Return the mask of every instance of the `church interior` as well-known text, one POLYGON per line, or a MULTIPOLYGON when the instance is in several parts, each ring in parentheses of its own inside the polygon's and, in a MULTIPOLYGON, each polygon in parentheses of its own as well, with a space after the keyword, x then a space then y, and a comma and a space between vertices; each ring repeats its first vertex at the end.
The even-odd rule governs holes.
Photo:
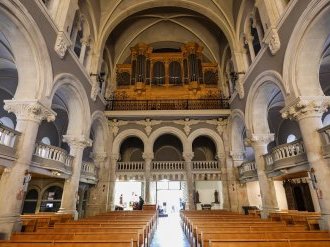
POLYGON ((40 0, 0 0, 0 246, 12 247, 37 246, 189 247, 310 246, 330 246, 330 88, 330 0, 40 0))

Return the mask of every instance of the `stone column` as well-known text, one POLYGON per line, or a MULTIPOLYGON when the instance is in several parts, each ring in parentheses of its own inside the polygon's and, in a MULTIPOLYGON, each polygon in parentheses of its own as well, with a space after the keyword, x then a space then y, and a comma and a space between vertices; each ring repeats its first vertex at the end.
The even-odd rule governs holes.
POLYGON ((248 34, 246 34, 245 37, 245 42, 248 46, 249 48, 249 52, 251 57, 251 61, 253 61, 254 60, 256 56, 255 51, 253 46, 253 42, 254 38, 252 35, 248 34))
POLYGON ((192 152, 186 152, 188 153, 183 153, 183 157, 185 161, 186 170, 187 178, 187 186, 188 196, 188 200, 186 204, 186 209, 192 210, 195 209, 194 200, 193 201, 195 188, 192 170, 192 160, 194 156, 194 153, 192 152))
MULTIPOLYGON (((321 136, 317 130, 323 127, 322 120, 322 114, 326 111, 330 103, 330 98, 318 96, 318 97, 309 96, 305 97, 299 97, 291 104, 282 110, 282 118, 288 118, 295 119, 298 121, 302 135, 305 149, 310 166, 314 170, 315 182, 315 186, 321 211, 321 215, 322 219, 320 225, 322 229, 330 229, 330 167, 327 161, 322 157, 322 145, 321 136)), ((314 205, 315 209, 318 207, 314 205)))
POLYGON ((80 178, 82 162, 83 152, 85 147, 90 146, 92 141, 83 136, 77 136, 65 135, 63 137, 63 141, 68 143, 70 150, 70 155, 74 157, 72 164, 72 174, 70 178, 65 181, 64 186, 61 204, 60 208, 58 212, 59 213, 73 214, 76 220, 77 219, 78 213, 76 209, 76 205, 78 197, 78 190, 80 178))
POLYGON ((144 187, 145 185, 145 202, 146 204, 150 204, 151 202, 151 193, 150 189, 151 173, 151 163, 154 157, 154 154, 152 153, 143 153, 143 158, 145 161, 145 182, 144 187))
POLYGON ((269 212, 278 209, 275 189, 273 181, 267 177, 265 170, 266 166, 265 168, 266 163, 263 155, 268 153, 267 147, 270 142, 274 140, 274 134, 252 134, 248 140, 253 148, 255 153, 255 159, 257 170, 260 188, 261 197, 262 201, 262 207, 261 218, 268 218, 269 212))
POLYGON ((110 157, 110 172, 109 177, 110 175, 109 190, 109 199, 108 203, 110 203, 110 209, 112 212, 115 208, 115 194, 116 176, 116 166, 117 162, 119 159, 120 155, 118 154, 112 154, 110 157))
POLYGON ((23 186, 25 173, 29 168, 34 150, 36 138, 39 126, 42 120, 53 121, 55 118, 56 113, 44 106, 39 101, 23 101, 9 100, 5 102, 4 109, 9 112, 13 112, 17 118, 16 130, 22 133, 22 134, 19 138, 16 148, 16 154, 17 158, 10 167, 5 168, 0 181, 0 232, 4 234, 7 239, 12 231, 20 231, 21 225, 20 218, 24 195, 24 188, 28 185, 23 186))
POLYGON ((90 156, 94 161, 95 166, 98 168, 98 181, 96 185, 90 189, 90 194, 86 210, 86 216, 93 216, 107 211, 107 193, 109 184, 108 182, 109 174, 110 170, 105 166, 107 155, 106 153, 92 153, 90 156))
POLYGON ((229 193, 229 184, 230 184, 228 180, 228 173, 226 165, 226 159, 223 155, 219 155, 218 153, 217 157, 219 165, 221 172, 222 191, 223 200, 222 198, 223 204, 223 209, 230 211, 231 199, 229 193))
POLYGON ((80 40, 81 44, 81 49, 80 53, 79 60, 80 61, 83 66, 84 64, 84 62, 87 48, 89 45, 90 41, 90 37, 84 37, 80 40))
POLYGON ((247 193, 247 189, 246 184, 241 184, 239 181, 238 167, 241 165, 244 159, 244 152, 242 151, 231 151, 230 153, 231 159, 228 160, 227 165, 228 178, 229 188, 229 193, 231 205, 231 211, 242 212, 242 206, 248 206, 249 202, 247 193))

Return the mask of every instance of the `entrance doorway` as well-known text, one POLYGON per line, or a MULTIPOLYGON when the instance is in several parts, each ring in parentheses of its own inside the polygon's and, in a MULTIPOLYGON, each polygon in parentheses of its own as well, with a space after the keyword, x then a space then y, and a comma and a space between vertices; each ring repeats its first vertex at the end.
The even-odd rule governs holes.
POLYGON ((167 216, 170 214, 176 213, 185 208, 185 203, 183 199, 183 193, 182 186, 180 181, 159 181, 157 182, 156 183, 156 196, 157 206, 159 213, 160 216, 167 216))
POLYGON ((127 182, 116 182, 115 189, 115 206, 117 210, 133 210, 135 203, 136 205, 139 201, 139 197, 142 196, 142 182, 131 181, 127 182))

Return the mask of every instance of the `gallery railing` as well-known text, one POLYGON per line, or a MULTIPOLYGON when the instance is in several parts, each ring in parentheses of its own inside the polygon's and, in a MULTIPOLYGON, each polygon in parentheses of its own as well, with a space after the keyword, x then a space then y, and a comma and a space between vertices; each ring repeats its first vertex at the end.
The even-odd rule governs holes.
POLYGON ((14 147, 17 140, 17 136, 21 135, 21 133, 12 129, 1 124, 0 125, 0 144, 4 145, 5 146, 13 148, 14 147))
POLYGON ((144 170, 144 162, 137 162, 132 161, 128 162, 117 162, 117 164, 116 171, 119 172, 129 171, 134 172, 139 171, 143 172, 144 170))
POLYGON ((239 179, 242 181, 246 181, 250 180, 257 179, 257 170, 255 161, 254 160, 252 161, 243 162, 238 168, 239 172, 239 179))
POLYGON ((188 100, 182 99, 174 99, 172 100, 109 100, 106 107, 106 110, 113 111, 130 111, 159 110, 201 110, 222 109, 229 109, 229 103, 228 99, 186 99, 188 100))
POLYGON ((185 168, 185 162, 183 161, 153 161, 152 163, 151 170, 156 171, 171 171, 184 170, 185 168))
POLYGON ((192 166, 193 164, 193 170, 217 170, 219 169, 219 165, 218 161, 193 161, 192 166))

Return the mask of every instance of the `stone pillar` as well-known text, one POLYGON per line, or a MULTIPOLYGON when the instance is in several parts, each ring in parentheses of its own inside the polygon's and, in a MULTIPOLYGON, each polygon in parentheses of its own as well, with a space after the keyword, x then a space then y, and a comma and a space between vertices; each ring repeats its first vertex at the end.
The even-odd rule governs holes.
POLYGON ((231 205, 231 211, 240 212, 242 212, 242 206, 248 206, 249 202, 247 193, 247 189, 246 184, 242 184, 239 182, 238 165, 239 167, 242 163, 244 159, 244 152, 242 151, 231 151, 230 153, 231 159, 228 159, 227 166, 228 177, 229 189, 229 193, 231 205))
POLYGON ((81 44, 81 49, 80 53, 79 60, 83 66, 84 64, 84 62, 87 48, 88 48, 90 41, 90 37, 88 36, 89 37, 84 37, 80 40, 81 44))
POLYGON ((250 57, 252 62, 254 60, 256 56, 255 51, 253 46, 253 42, 254 38, 253 36, 249 34, 245 34, 245 43, 248 45, 249 49, 250 57))
POLYGON ((225 159, 220 159, 218 155, 218 160, 219 166, 221 170, 221 175, 222 189, 223 189, 222 193, 223 199, 222 198, 223 204, 223 209, 230 211, 231 199, 229 193, 229 184, 227 170, 225 163, 225 159))
POLYGON ((183 157, 185 161, 186 170, 187 178, 187 185, 188 199, 186 205, 186 209, 192 210, 195 209, 194 200, 193 201, 195 189, 193 176, 192 171, 192 160, 194 156, 194 153, 192 152, 186 152, 188 153, 183 153, 183 157))
POLYGON ((64 186, 61 204, 60 208, 58 212, 59 213, 73 214, 76 220, 78 215, 76 208, 76 205, 78 197, 78 190, 80 178, 82 162, 83 152, 85 147, 90 146, 92 141, 83 136, 78 136, 65 135, 63 137, 63 141, 68 143, 70 150, 70 155, 74 157, 72 164, 72 174, 70 178, 65 181, 64 186))
POLYGON ((262 201, 262 205, 261 218, 268 218, 269 212, 278 209, 275 189, 274 182, 267 177, 265 170, 266 161, 265 163, 264 155, 268 153, 267 147, 270 142, 274 140, 274 134, 252 134, 249 140, 248 140, 253 148, 255 153, 255 159, 257 170, 261 196, 262 201))
POLYGON ((154 154, 152 153, 143 153, 143 158, 145 161, 145 184, 144 182, 145 190, 144 188, 145 194, 145 202, 146 204, 150 204, 151 202, 151 193, 150 189, 151 173, 151 163, 154 157, 154 154))
MULTIPOLYGON (((329 97, 323 97, 319 96, 317 97, 309 96, 303 97, 301 96, 281 111, 283 118, 288 118, 295 119, 298 121, 302 135, 305 149, 310 166, 314 170, 315 182, 315 186, 321 211, 321 220, 320 225, 322 229, 330 229, 330 168, 328 162, 322 157, 322 144, 321 137, 317 130, 323 127, 322 120, 322 114, 326 111, 330 101, 329 97)), ((317 209, 317 204, 313 206, 317 209)))
POLYGON ((107 211, 107 195, 109 183, 108 184, 109 174, 109 169, 105 166, 106 162, 105 162, 107 155, 106 153, 93 153, 92 152, 91 157, 94 161, 95 166, 98 168, 98 181, 96 185, 90 189, 90 194, 86 210, 86 216, 93 216, 107 211))
POLYGON ((21 213, 25 190, 27 188, 27 184, 23 185, 24 181, 25 173, 29 168, 34 150, 37 133, 41 121, 45 119, 51 121, 55 120, 55 113, 50 109, 44 106, 39 101, 26 101, 6 100, 5 103, 4 109, 9 112, 13 112, 17 118, 16 130, 22 133, 22 134, 19 138, 16 148, 16 154, 17 158, 10 167, 5 168, 0 181, 0 232, 4 234, 4 238, 9 238, 12 231, 20 231, 21 226, 20 217, 19 219, 21 213))
POLYGON ((109 199, 108 203, 110 204, 110 208, 107 209, 110 209, 112 212, 115 208, 115 194, 116 176, 116 166, 117 162, 119 159, 120 155, 118 154, 112 154, 110 157, 110 172, 109 193, 109 199))

